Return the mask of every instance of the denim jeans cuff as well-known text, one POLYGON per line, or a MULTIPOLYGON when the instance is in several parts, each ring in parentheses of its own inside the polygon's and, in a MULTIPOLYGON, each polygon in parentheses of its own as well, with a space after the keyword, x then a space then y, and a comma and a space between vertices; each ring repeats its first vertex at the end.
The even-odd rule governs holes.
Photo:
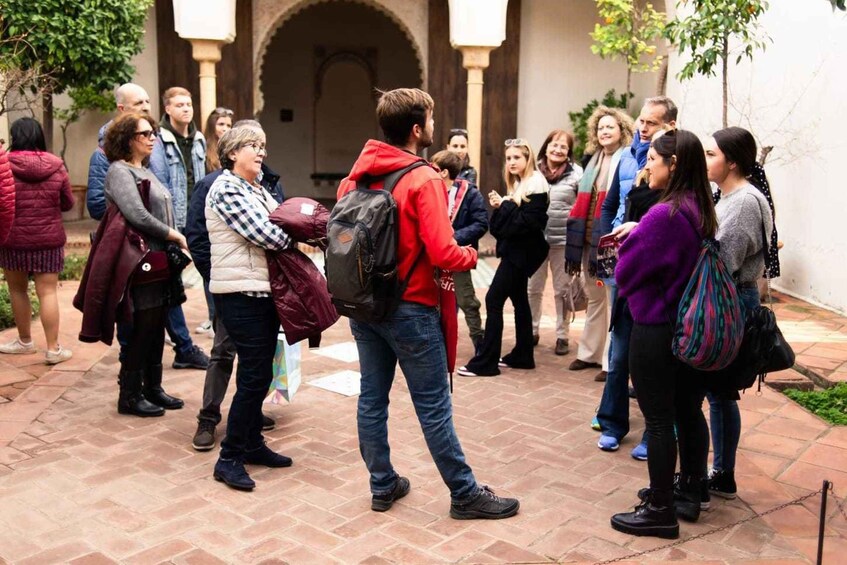
POLYGON ((451 498, 452 502, 459 504, 463 504, 469 502, 474 498, 483 490, 478 484, 474 484, 474 486, 470 490, 470 494, 465 494, 460 492, 458 495, 451 493, 451 498))

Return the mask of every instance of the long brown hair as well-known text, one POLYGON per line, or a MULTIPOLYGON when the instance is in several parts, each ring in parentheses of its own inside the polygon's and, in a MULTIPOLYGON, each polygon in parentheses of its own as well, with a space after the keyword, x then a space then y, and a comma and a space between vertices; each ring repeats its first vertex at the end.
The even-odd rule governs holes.
POLYGON ((660 202, 669 202, 673 210, 677 211, 686 197, 693 196, 700 215, 700 226, 704 237, 714 238, 718 226, 711 189, 708 179, 704 148, 696 135, 686 130, 670 130, 653 141, 650 145, 669 167, 675 161, 675 167, 670 177, 668 188, 664 190, 660 202))
POLYGON ((216 135, 216 130, 217 120, 222 117, 229 117, 231 121, 234 121, 233 116, 233 111, 227 108, 219 107, 212 111, 207 119, 203 133, 206 140, 206 165, 207 173, 220 169, 222 165, 218 156, 218 139, 216 135))

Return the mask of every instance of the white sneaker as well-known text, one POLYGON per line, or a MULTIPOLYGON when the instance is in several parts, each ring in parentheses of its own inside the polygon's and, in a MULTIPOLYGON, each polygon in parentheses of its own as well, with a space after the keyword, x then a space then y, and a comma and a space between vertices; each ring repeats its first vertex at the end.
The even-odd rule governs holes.
POLYGON ((203 334, 214 333, 212 322, 208 319, 195 329, 195 334, 203 334))
POLYGON ((7 354, 28 354, 37 352, 34 342, 25 343, 20 340, 20 338, 16 338, 13 342, 0 345, 0 353, 7 354))
POLYGON ((47 350, 46 354, 46 363, 50 365, 54 365, 68 360, 72 358, 72 353, 70 350, 66 349, 59 345, 56 351, 47 350))

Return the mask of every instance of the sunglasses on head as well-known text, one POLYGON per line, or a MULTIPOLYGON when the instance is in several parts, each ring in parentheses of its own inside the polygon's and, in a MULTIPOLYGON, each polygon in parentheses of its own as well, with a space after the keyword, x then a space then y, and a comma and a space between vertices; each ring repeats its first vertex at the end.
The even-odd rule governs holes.
POLYGON ((234 115, 234 111, 227 108, 222 107, 218 107, 212 112, 215 114, 219 116, 225 116, 230 117, 234 115))
POLYGON ((522 138, 516 138, 514 139, 509 139, 505 140, 504 145, 505 147, 516 146, 529 146, 528 142, 522 138))

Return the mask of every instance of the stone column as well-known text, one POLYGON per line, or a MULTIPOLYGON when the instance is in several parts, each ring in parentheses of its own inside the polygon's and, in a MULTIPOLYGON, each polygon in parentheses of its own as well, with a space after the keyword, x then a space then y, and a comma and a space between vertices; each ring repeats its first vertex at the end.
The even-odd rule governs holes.
POLYGON ((192 46, 192 56, 199 64, 200 100, 200 123, 204 124, 208 117, 216 107, 216 65, 221 59, 221 48, 224 42, 216 40, 202 39, 190 39, 192 46))
POLYGON ((477 185, 481 187, 481 152, 482 130, 483 86, 483 72, 489 65, 489 57, 492 47, 472 46, 464 46, 459 48, 463 55, 463 66, 468 70, 467 89, 467 127, 469 136, 468 141, 468 153, 471 166, 477 167, 477 185))

